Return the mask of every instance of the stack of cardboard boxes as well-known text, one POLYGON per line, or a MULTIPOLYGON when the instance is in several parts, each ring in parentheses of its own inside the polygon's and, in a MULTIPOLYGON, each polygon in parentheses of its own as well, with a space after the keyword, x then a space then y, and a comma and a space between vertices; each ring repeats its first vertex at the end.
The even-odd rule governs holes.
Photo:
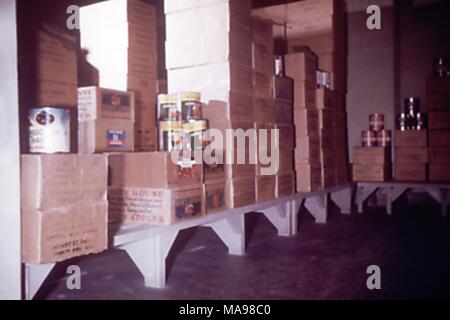
POLYGON ((429 180, 435 182, 446 182, 450 181, 450 77, 433 77, 428 79, 427 84, 427 104, 429 115, 429 180))
POLYGON ((353 149, 352 160, 353 180, 360 182, 383 182, 389 180, 391 175, 391 152, 390 148, 382 147, 356 147, 353 149))
POLYGON ((394 138, 395 154, 393 176, 396 181, 409 181, 422 182, 427 180, 428 147, 427 146, 427 130, 404 130, 406 131, 397 130, 394 138))
MULTIPOLYGON (((201 92, 206 105, 203 109, 203 116, 208 120, 210 129, 218 129, 225 139, 227 129, 254 129, 253 112, 253 77, 251 0, 239 1, 181 1, 165 0, 166 26, 166 65, 168 76, 168 92, 196 91, 201 92)), ((236 160, 239 153, 245 154, 247 164, 232 164, 228 162, 223 166, 225 172, 221 179, 226 179, 225 188, 226 207, 232 208, 255 203, 255 164, 249 164, 251 155, 248 148, 234 141, 223 151, 218 153, 223 154, 224 158, 236 160)), ((261 84, 261 91, 266 90, 270 97, 270 77, 266 87, 261 84)), ((211 182, 217 187, 218 183, 205 180, 206 188, 211 182)), ((254 145, 256 137, 252 135, 250 142, 254 145)), ((260 77, 263 84, 266 77, 260 77)), ((218 159, 220 164, 224 159, 218 159)), ((205 165, 205 170, 209 170, 205 165)))
POLYGON ((319 137, 319 115, 316 103, 316 82, 317 58, 309 49, 302 52, 292 53, 285 56, 287 77, 294 79, 294 114, 295 136, 295 164, 297 192, 310 192, 321 188, 321 183, 322 179, 321 172, 320 135, 319 137))
POLYGON ((156 151, 157 141, 156 116, 155 112, 157 84, 157 46, 156 19, 154 7, 140 0, 122 0, 120 1, 107 1, 82 7, 80 11, 81 37, 81 47, 88 50, 88 61, 99 70, 100 87, 135 93, 136 116, 135 131, 135 147, 137 151, 156 151))

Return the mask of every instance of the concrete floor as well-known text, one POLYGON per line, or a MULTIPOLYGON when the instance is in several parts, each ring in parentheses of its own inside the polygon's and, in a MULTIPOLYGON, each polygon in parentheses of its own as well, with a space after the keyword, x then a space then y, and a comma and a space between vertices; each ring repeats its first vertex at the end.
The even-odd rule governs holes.
POLYGON ((291 238, 277 237, 275 230, 267 220, 258 214, 248 215, 248 251, 244 257, 229 256, 225 247, 210 229, 200 228, 184 232, 180 235, 171 254, 167 287, 163 290, 146 288, 139 272, 125 252, 116 250, 59 264, 37 296, 37 299, 262 299, 424 299, 450 299, 450 222, 439 217, 439 208, 431 206, 423 207, 412 206, 398 209, 393 217, 388 217, 379 209, 369 209, 362 215, 343 216, 332 210, 329 223, 325 225, 315 224, 309 214, 301 213, 299 234, 291 238), (82 269, 81 290, 69 291, 66 287, 66 268, 72 264, 78 264, 82 269), (369 265, 378 265, 381 269, 381 291, 369 291, 366 286, 367 275, 366 270, 369 265))

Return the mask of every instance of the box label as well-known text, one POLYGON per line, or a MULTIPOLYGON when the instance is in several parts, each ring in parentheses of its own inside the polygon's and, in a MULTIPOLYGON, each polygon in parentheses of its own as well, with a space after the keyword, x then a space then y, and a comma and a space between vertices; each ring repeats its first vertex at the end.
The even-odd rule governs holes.
POLYGON ((126 133, 124 130, 120 130, 110 129, 111 130, 107 130, 107 143, 108 147, 118 148, 122 148, 125 147, 126 143, 126 133))

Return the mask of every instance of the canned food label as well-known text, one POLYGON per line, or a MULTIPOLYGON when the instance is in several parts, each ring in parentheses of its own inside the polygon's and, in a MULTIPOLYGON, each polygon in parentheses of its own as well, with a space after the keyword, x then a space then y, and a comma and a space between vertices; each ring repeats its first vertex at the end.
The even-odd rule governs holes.
POLYGON ((211 191, 207 190, 206 195, 206 207, 209 209, 219 209, 223 207, 225 203, 224 198, 225 200, 225 191, 222 189, 217 189, 211 191))
POLYGON ((30 153, 66 153, 70 152, 70 115, 69 111, 65 109, 47 108, 39 108, 30 110, 29 119, 30 124, 29 131, 29 137, 30 153))
POLYGON ((112 93, 104 92, 102 95, 102 109, 105 111, 109 111, 123 113, 130 113, 131 111, 131 104, 130 97, 128 94, 124 94, 112 93))
POLYGON ((107 141, 108 147, 115 147, 120 148, 125 147, 126 139, 126 134, 124 130, 107 130, 107 141))
POLYGON ((177 219, 184 219, 200 215, 201 213, 201 197, 199 196, 197 197, 190 197, 182 199, 177 199, 175 205, 175 211, 177 219))

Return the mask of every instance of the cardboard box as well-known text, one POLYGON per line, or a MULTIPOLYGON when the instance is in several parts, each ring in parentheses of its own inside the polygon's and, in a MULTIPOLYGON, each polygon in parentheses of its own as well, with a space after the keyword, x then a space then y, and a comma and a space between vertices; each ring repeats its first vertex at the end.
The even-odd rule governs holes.
POLYGON ((294 109, 317 109, 316 100, 316 81, 294 81, 294 109))
POLYGON ((253 18, 252 21, 252 26, 253 42, 259 44, 272 46, 272 52, 273 50, 273 41, 274 43, 273 34, 273 21, 257 18, 253 18))
POLYGON ((276 101, 275 99, 275 123, 288 125, 292 125, 294 120, 293 119, 293 107, 292 102, 289 102, 285 100, 281 100, 277 99, 276 101))
POLYGON ((107 176, 107 160, 105 155, 81 155, 69 154, 67 155, 21 155, 21 177, 22 257, 22 262, 42 264, 56 262, 83 255, 101 252, 107 248, 107 215, 108 205, 106 200, 107 176))
POLYGON ((129 92, 125 92, 107 89, 103 89, 98 87, 84 87, 82 88, 78 88, 78 118, 79 122, 94 120, 105 118, 120 119, 130 120, 134 123, 135 117, 134 93, 129 92))
POLYGON ((299 21, 317 18, 324 17, 332 16, 336 13, 342 12, 342 5, 340 1, 334 0, 306 0, 287 4, 287 20, 290 22, 299 21))
POLYGON ((127 74, 123 74, 125 75, 120 75, 104 77, 100 77, 100 87, 123 91, 132 92, 135 94, 135 100, 145 102, 156 103, 156 77, 139 77, 127 74))
POLYGON ((355 164, 354 162, 353 166, 353 181, 372 182, 384 182, 390 179, 390 166, 383 164, 368 163, 362 164, 355 164))
POLYGON ((319 119, 317 110, 307 109, 294 109, 294 116, 295 132, 296 136, 314 136, 319 134, 319 119))
POLYGON ((134 138, 135 144, 134 143, 135 149, 135 151, 145 151, 149 152, 158 150, 158 128, 151 128, 142 130, 135 126, 134 138))
POLYGON ((450 130, 450 112, 440 112, 434 111, 428 113, 428 126, 430 130, 450 130))
POLYGON ((428 141, 430 147, 450 147, 450 130, 429 130, 429 137, 428 141))
POLYGON ((226 186, 225 201, 228 208, 237 208, 246 206, 254 204, 256 201, 255 178, 253 176, 248 178, 241 178, 229 180, 226 181, 226 186))
POLYGON ((253 97, 253 107, 254 105, 253 114, 253 118, 256 123, 272 124, 276 122, 276 115, 277 117, 276 109, 277 107, 276 102, 273 98, 257 97, 253 97))
POLYGON ((254 92, 255 96, 269 98, 273 97, 272 96, 272 89, 271 76, 270 76, 254 71, 253 74, 253 84, 254 92))
POLYGON ((446 94, 450 94, 450 80, 449 78, 437 77, 429 77, 428 76, 426 88, 427 86, 427 96, 428 94, 437 93, 446 94))
MULTIPOLYGON (((202 93, 202 100, 206 102, 212 100, 227 101, 229 98, 229 92, 239 92, 248 94, 253 92, 253 73, 252 68, 231 63, 218 63, 187 68, 168 70, 168 80, 169 92, 197 91, 202 93), (197 79, 194 83, 192 79, 197 79)), ((269 79, 268 87, 271 85, 269 79)), ((272 96, 269 93, 268 97, 272 96)))
POLYGON ((294 83, 293 79, 287 77, 279 76, 274 76, 272 77, 273 81, 273 90, 272 90, 274 98, 280 100, 284 100, 288 102, 292 102, 294 99, 294 94, 293 96, 294 88, 294 83))
POLYGON ((31 102, 33 107, 54 106, 58 106, 71 107, 76 108, 77 104, 77 85, 60 82, 49 81, 45 80, 37 80, 34 84, 35 88, 31 102))
MULTIPOLYGON (((216 119, 209 119, 209 128, 219 130, 224 140, 224 149, 229 142, 233 149, 245 149, 249 150, 249 146, 253 146, 256 147, 256 140, 257 138, 253 122, 248 122, 232 120, 228 121, 219 121, 216 119), (233 135, 233 141, 228 141, 228 135, 229 133, 233 135), (241 135, 243 133, 246 135, 241 135)), ((216 134, 219 132, 213 132, 212 130, 211 134, 216 134)), ((227 153, 227 157, 230 153, 227 153)))
POLYGON ((410 130, 404 131, 396 130, 395 136, 394 139, 394 143, 395 147, 426 147, 427 145, 427 130, 410 130))
POLYGON ((77 75, 77 65, 76 38, 55 26, 47 24, 43 24, 37 31, 36 38, 36 50, 34 58, 35 60, 35 75, 37 79, 53 82, 69 84, 76 86, 78 82, 77 75))
POLYGON ((391 162, 390 152, 390 148, 378 147, 353 147, 353 154, 352 158, 353 164, 364 165, 370 166, 371 165, 382 165, 391 162))
POLYGON ((273 200, 276 198, 275 190, 276 188, 276 180, 275 175, 270 175, 272 176, 260 176, 255 178, 256 196, 256 202, 258 203, 273 200))
POLYGON ((278 173, 291 172, 295 171, 294 162, 295 164, 294 157, 294 151, 295 150, 291 149, 280 148, 279 151, 279 168, 278 173))
POLYGON ((156 84, 157 88, 156 92, 157 96, 159 94, 164 94, 168 93, 168 88, 167 79, 158 79, 156 84))
POLYGON ((319 129, 332 132, 334 128, 335 123, 334 110, 322 109, 318 111, 319 119, 319 129))
POLYGON ((312 192, 321 189, 321 170, 320 165, 314 164, 296 164, 296 178, 297 192, 312 192))
POLYGON ((145 152, 141 153, 109 154, 109 165, 111 169, 110 176, 110 186, 120 188, 128 187, 137 188, 175 189, 178 188, 197 188, 201 189, 203 168, 202 164, 194 164, 188 159, 181 159, 178 155, 174 155, 176 163, 171 160, 172 154, 167 152, 145 152))
POLYGON ((450 147, 445 147, 447 148, 430 148, 428 149, 429 157, 429 163, 434 164, 450 164, 450 147))
POLYGON ((427 166, 425 163, 415 162, 395 162, 394 167, 394 173, 393 171, 394 180, 399 181, 404 181, 425 182, 427 179, 427 166))
POLYGON ((216 100, 210 100, 209 103, 204 105, 202 111, 203 118, 208 120, 212 123, 219 121, 224 121, 224 119, 237 121, 244 122, 253 122, 253 114, 255 105, 253 101, 255 98, 250 95, 245 93, 233 92, 229 92, 228 98, 224 101, 216 100))
POLYGON ((450 182, 450 165, 446 164, 430 164, 429 169, 429 180, 432 182, 450 182))
POLYGON ((257 159, 256 158, 256 145, 252 155, 251 152, 251 148, 247 148, 243 149, 239 148, 233 149, 227 149, 225 152, 225 173, 227 179, 233 179, 245 177, 255 177, 257 159), (241 156, 246 158, 240 159, 241 156))
POLYGON ((214 150, 214 152, 210 152, 206 151, 203 154, 203 181, 206 183, 213 181, 218 181, 225 180, 226 178, 225 165, 224 150, 214 150))
POLYGON ((450 111, 450 93, 427 93, 426 102, 428 111, 450 111))
POLYGON ((252 43, 252 67, 256 72, 264 74, 268 76, 274 76, 274 56, 272 40, 269 44, 252 43))
POLYGON ((290 77, 296 81, 316 81, 317 61, 317 57, 311 52, 298 52, 285 55, 285 68, 286 76, 290 77))
POLYGON ((294 126, 291 125, 275 124, 275 129, 278 129, 279 137, 279 147, 281 148, 294 149, 295 145, 295 130, 294 126))
POLYGON ((225 200, 226 185, 225 180, 217 180, 215 181, 211 181, 203 184, 203 201, 205 208, 205 213, 208 214, 224 211, 228 209, 226 205, 225 200))
POLYGON ((327 149, 321 148, 320 151, 320 156, 322 167, 330 168, 334 167, 335 163, 335 154, 333 149, 327 149))
POLYGON ((345 165, 341 166, 336 166, 335 169, 336 186, 339 186, 347 184, 349 181, 349 171, 347 166, 345 165))
MULTIPOLYGON (((321 130, 320 131, 320 147, 323 149, 327 149, 331 151, 331 149, 334 153, 335 151, 336 142, 338 142, 341 147, 344 140, 345 148, 346 146, 345 139, 341 140, 339 140, 339 138, 333 130, 327 129, 323 129, 321 130)), ((336 153, 335 156, 337 156, 336 153)))
MULTIPOLYGON (((111 221, 124 221, 141 222, 156 225, 171 225, 184 220, 201 217, 203 214, 202 193, 202 185, 187 188, 169 189, 162 189, 135 187, 130 186, 116 187, 110 187, 108 190, 109 212, 111 221)), ((131 181, 126 184, 132 185, 131 181)))
POLYGON ((322 169, 322 188, 327 188, 334 187, 336 183, 335 171, 335 167, 333 166, 329 166, 331 167, 324 166, 322 169))
POLYGON ((334 105, 334 98, 333 91, 329 89, 324 88, 322 89, 316 89, 316 103, 317 109, 321 110, 326 109, 332 109, 334 105))
POLYGON ((87 121, 79 123, 78 134, 78 145, 79 153, 84 153, 88 154, 92 153, 111 152, 134 152, 134 125, 130 120, 116 119, 100 119, 98 120, 87 121))
POLYGON ((423 164, 428 162, 428 149, 425 147, 398 147, 396 148, 395 149, 395 162, 398 163, 423 163, 423 164))
MULTIPOLYGON (((165 51, 166 67, 168 70, 216 63, 229 62, 238 63, 250 67, 254 66, 252 62, 257 64, 258 69, 264 69, 263 62, 265 53, 261 52, 262 48, 258 51, 256 60, 252 60, 252 53, 254 58, 255 56, 251 42, 251 34, 250 30, 239 26, 235 27, 233 31, 221 31, 217 33, 205 32, 208 27, 200 34, 194 37, 185 36, 185 37, 178 39, 171 37, 165 44, 165 51), (183 51, 182 55, 178 54, 183 51)), ((177 26, 177 30, 181 27, 177 26)))
POLYGON ((278 200, 280 198, 289 196, 295 193, 295 172, 291 172, 283 173, 279 173, 279 174, 275 176, 276 181, 275 188, 275 196, 278 200))
POLYGON ((288 42, 288 52, 293 52, 293 48, 301 46, 308 47, 314 52, 318 55, 324 54, 331 53, 338 51, 343 48, 339 48, 340 41, 335 41, 337 40, 332 33, 325 33, 325 34, 306 37, 299 38, 295 39, 290 39, 288 42))
POLYGON ((321 162, 320 147, 320 141, 318 136, 296 136, 295 163, 298 164, 308 164, 313 163, 317 164, 321 162))

